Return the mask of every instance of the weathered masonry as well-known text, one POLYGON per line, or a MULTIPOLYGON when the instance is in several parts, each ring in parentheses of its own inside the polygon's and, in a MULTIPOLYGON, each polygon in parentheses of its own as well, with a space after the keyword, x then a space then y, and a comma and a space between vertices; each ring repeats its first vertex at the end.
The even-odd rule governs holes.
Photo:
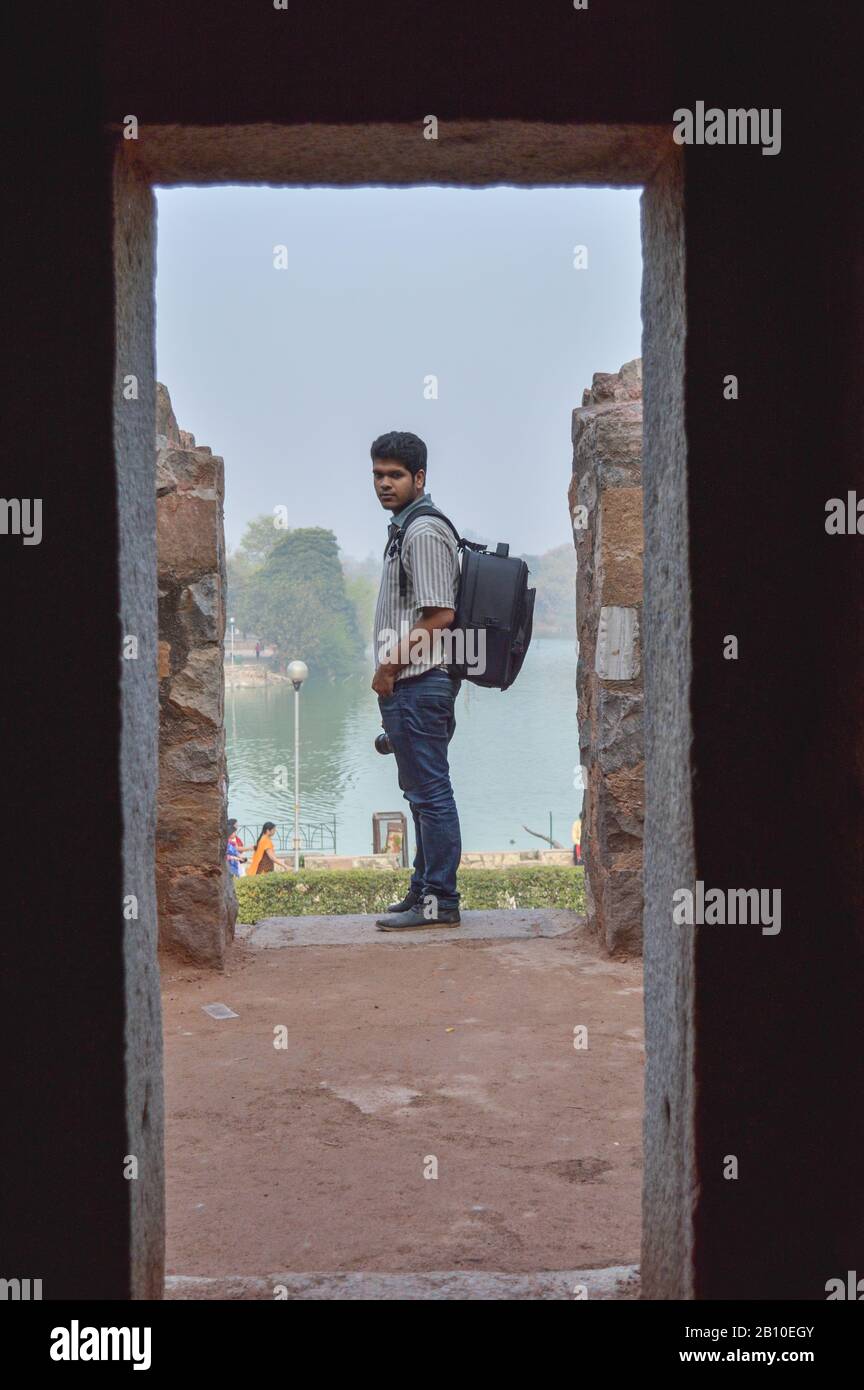
POLYGON ((639 360, 625 364, 618 373, 596 373, 572 420, 573 473, 568 494, 578 561, 576 610, 579 653, 577 676, 581 761, 585 774, 586 790, 583 841, 588 921, 606 950, 641 950, 643 901, 642 880, 644 801, 644 695, 641 644, 643 581, 642 410, 642 364, 639 360))
POLYGON ((825 534, 825 500, 864 490, 864 227, 854 185, 860 129, 856 6, 833 7, 830 25, 801 24, 785 2, 763 0, 749 11, 745 43, 734 8, 668 1, 590 5, 400 0, 289 7, 175 0, 169 9, 142 1, 98 7, 91 23, 70 7, 32 15, 33 34, 19 61, 31 93, 77 93, 78 105, 35 102, 29 135, 8 140, 6 178, 16 190, 4 223, 14 348, 5 365, 10 439, 3 495, 44 499, 41 544, 0 536, 6 648, 27 663, 6 662, 4 775, 18 826, 51 825, 39 866, 13 855, 4 876, 6 975, 21 1002, 4 1094, 10 1140, 3 1162, 6 1272, 41 1277, 45 1299, 159 1297, 163 1266, 162 1084, 155 875, 158 714, 153 185, 170 183, 633 185, 643 186, 644 583, 641 639, 645 714, 644 928, 646 1049, 642 1290, 647 1298, 822 1299, 826 1281, 860 1267, 864 1238, 861 1000, 864 995, 864 629, 860 537, 825 534), (698 880, 712 886, 783 889, 783 933, 670 928, 671 893, 698 880), (783 109, 783 151, 768 159, 754 146, 675 146, 672 113, 700 101, 783 109), (124 895, 140 899, 139 921, 123 921, 124 895), (124 635, 139 638, 139 660, 122 659, 124 635), (139 1157, 139 1180, 123 1178, 123 1155, 139 1157), (423 117, 438 116, 438 140, 423 139, 423 117), (724 1179, 726 1154, 738 1155, 739 1179, 724 1179), (738 638, 738 660, 723 659, 727 635, 738 638), (82 836, 98 844, 98 866, 81 849, 82 836), (723 398, 727 375, 738 377, 737 400, 723 398), (128 375, 139 381, 137 400, 123 398, 128 375), (123 136, 128 114, 138 117, 137 139, 123 136))
POLYGON ((159 756, 156 838, 156 879, 160 944, 203 964, 220 967, 236 921, 237 904, 224 853, 227 837, 227 779, 224 720, 224 651, 226 582, 223 515, 224 461, 177 426, 167 389, 157 382, 156 453, 158 620, 159 756))

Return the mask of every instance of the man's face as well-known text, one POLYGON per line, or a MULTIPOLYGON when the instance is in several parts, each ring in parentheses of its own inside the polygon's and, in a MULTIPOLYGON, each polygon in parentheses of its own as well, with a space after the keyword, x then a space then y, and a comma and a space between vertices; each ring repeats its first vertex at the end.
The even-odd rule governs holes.
POLYGON ((398 511, 419 496, 423 489, 426 470, 418 470, 416 476, 404 465, 394 460, 386 460, 375 458, 373 462, 373 481, 375 490, 382 507, 393 512, 398 511))

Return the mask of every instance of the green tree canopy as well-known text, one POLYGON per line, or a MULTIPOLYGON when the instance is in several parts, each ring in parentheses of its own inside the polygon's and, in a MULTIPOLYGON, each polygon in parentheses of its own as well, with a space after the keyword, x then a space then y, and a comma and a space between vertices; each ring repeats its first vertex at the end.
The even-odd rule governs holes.
POLYGON ((238 629, 244 633, 250 631, 250 625, 248 607, 248 598, 249 582, 255 570, 240 550, 227 553, 226 564, 227 589, 225 598, 226 606, 226 616, 235 618, 238 629))
POLYGON ((257 568, 264 564, 273 550, 288 533, 285 528, 276 525, 277 517, 264 513, 253 518, 247 523, 237 551, 252 568, 257 568))
POLYGON ((313 673, 344 675, 356 670, 362 662, 362 645, 355 608, 346 590, 335 534, 322 528, 300 528, 284 533, 248 583, 245 602, 251 629, 277 648, 280 666, 295 658, 305 660, 313 673))
POLYGON ((226 600, 228 616, 234 616, 239 630, 246 633, 255 631, 254 615, 250 608, 250 582, 256 572, 263 566, 273 549, 286 535, 285 528, 276 525, 276 516, 263 513, 253 518, 247 523, 239 545, 226 555, 227 589, 226 600))

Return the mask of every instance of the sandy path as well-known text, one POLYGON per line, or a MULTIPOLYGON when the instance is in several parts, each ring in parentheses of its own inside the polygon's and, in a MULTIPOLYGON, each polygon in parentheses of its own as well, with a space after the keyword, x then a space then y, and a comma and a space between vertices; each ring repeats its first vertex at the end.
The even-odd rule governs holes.
POLYGON ((605 961, 580 934, 554 938, 427 942, 409 950, 366 945, 258 949, 236 943, 226 976, 163 962, 168 1130, 168 1272, 191 1275, 262 1274, 273 1271, 567 1270, 638 1262, 643 1068, 641 963, 605 961), (200 1007, 215 1000, 229 1005, 240 1017, 216 1022, 200 1007), (573 1050, 573 1028, 588 1026, 588 1051, 573 1050), (286 1028, 287 1049, 274 1049, 274 1027, 286 1028), (423 1178, 430 1157, 437 1159, 437 1180, 423 1178))

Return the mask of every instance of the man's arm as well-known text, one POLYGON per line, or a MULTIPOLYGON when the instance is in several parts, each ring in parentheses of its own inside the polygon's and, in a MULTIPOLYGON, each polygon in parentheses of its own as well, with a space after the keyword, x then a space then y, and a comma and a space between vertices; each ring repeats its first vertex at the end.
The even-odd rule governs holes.
POLYGON ((411 664, 411 654, 412 642, 417 641, 421 650, 425 650, 433 642, 436 635, 450 626, 456 617, 454 608, 434 607, 423 607, 420 616, 410 630, 400 641, 392 659, 378 664, 372 684, 373 690, 380 695, 388 695, 392 693, 396 676, 400 670, 411 664))

